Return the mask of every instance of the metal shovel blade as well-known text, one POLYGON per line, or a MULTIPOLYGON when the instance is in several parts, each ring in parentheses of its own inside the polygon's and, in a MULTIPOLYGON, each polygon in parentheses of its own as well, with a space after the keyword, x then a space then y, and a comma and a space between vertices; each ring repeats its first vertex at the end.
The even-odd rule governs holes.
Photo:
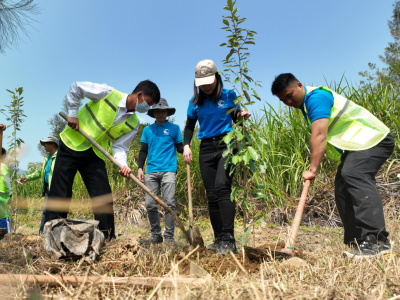
POLYGON ((194 227, 193 229, 190 228, 186 231, 187 237, 188 235, 191 241, 190 245, 191 244, 195 248, 198 244, 201 248, 204 247, 204 241, 198 227, 194 227))

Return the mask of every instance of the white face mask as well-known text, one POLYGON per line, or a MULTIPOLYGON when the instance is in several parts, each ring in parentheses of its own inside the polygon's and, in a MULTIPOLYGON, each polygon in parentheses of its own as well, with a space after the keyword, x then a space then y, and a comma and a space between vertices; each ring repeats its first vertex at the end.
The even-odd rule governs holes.
POLYGON ((146 113, 150 108, 150 107, 144 99, 144 94, 143 96, 143 102, 142 104, 136 103, 136 107, 135 110, 140 113, 146 113))

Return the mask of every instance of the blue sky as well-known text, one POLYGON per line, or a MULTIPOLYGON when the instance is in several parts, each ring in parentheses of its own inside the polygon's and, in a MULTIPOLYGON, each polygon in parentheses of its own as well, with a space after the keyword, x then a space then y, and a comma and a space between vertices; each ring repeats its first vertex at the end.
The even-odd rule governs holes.
MULTIPOLYGON (((48 119, 60 110, 62 101, 73 81, 88 81, 108 84, 123 92, 130 93, 139 81, 149 79, 155 82, 170 105, 177 108, 176 123, 182 126, 186 116, 186 109, 193 92, 194 69, 198 61, 211 58, 222 70, 221 60, 227 55, 227 49, 218 46, 225 41, 226 32, 221 30, 226 0, 205 0, 199 1, 177 0, 124 1, 86 0, 46 0, 38 1, 41 11, 29 38, 25 38, 18 49, 7 50, 6 55, 0 55, 0 108, 4 107, 11 99, 5 89, 24 88, 26 118, 19 136, 26 142, 27 152, 21 159, 20 169, 26 169, 28 162, 43 161, 36 147, 39 140, 49 134, 48 119)), ((257 31, 256 45, 249 48, 251 55, 249 65, 253 78, 261 81, 263 86, 258 92, 263 100, 276 106, 279 101, 270 94, 270 85, 275 76, 284 72, 292 72, 305 84, 322 85, 327 80, 339 80, 343 74, 352 82, 359 82, 358 72, 366 70, 368 61, 379 63, 378 57, 391 39, 386 21, 391 17, 393 1, 359 0, 302 0, 277 1, 273 0, 238 0, 239 16, 249 18, 242 27, 257 31)), ((153 121, 148 117, 140 115, 143 121, 153 121)), ((9 128, 4 134, 12 133, 9 128)), ((260 104, 253 109, 260 110, 260 104)), ((0 123, 4 118, 0 114, 0 123)))

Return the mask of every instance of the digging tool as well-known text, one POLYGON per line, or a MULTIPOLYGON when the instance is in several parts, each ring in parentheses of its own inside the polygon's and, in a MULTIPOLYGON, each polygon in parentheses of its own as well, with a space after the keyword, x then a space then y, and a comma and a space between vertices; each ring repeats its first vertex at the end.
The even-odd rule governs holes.
POLYGON ((301 196, 292 225, 291 229, 290 234, 286 242, 285 248, 280 251, 285 252, 291 255, 293 255, 293 251, 295 247, 295 243, 300 225, 302 216, 303 214, 306 201, 311 182, 310 180, 306 180, 304 184, 303 190, 301 196))
POLYGON ((304 186, 301 196, 292 225, 290 234, 286 242, 285 248, 279 250, 263 249, 244 246, 245 253, 249 259, 257 260, 266 259, 271 256, 278 259, 280 258, 284 258, 293 256, 293 251, 295 247, 295 243, 300 225, 301 220, 303 213, 311 181, 306 179, 304 186))
MULTIPOLYGON (((193 213, 192 198, 192 194, 190 170, 190 165, 187 165, 187 178, 188 190, 189 210, 189 229, 187 233, 190 237, 192 241, 192 246, 195 247, 198 245, 201 247, 204 247, 204 242, 199 229, 198 227, 193 227, 193 213)), ((186 125, 186 120, 185 122, 185 127, 186 125)))
MULTIPOLYGON (((182 232, 184 236, 191 246, 193 242, 190 237, 187 233, 182 222, 179 218, 174 211, 173 211, 156 195, 138 179, 131 173, 129 176, 136 184, 148 194, 161 206, 167 211, 174 217, 176 223, 182 232)), ((79 133, 83 136, 95 147, 104 155, 114 164, 120 169, 124 167, 113 157, 94 140, 86 133, 79 127, 78 129, 79 133)), ((60 111, 59 115, 67 121, 67 115, 60 111)))

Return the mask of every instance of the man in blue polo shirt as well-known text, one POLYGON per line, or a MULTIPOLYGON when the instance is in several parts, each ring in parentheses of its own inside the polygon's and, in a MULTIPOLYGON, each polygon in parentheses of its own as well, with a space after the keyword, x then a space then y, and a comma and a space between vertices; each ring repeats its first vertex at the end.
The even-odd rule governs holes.
MULTIPOLYGON (((158 195, 161 188, 163 201, 174 211, 175 209, 175 193, 177 166, 177 156, 176 151, 183 153, 182 135, 179 126, 168 122, 166 118, 175 113, 175 108, 169 107, 167 101, 162 97, 159 103, 154 105, 148 112, 148 115, 156 119, 155 123, 144 128, 141 139, 141 148, 139 153, 138 170, 138 179, 142 181, 152 192, 158 195), (143 168, 148 155, 146 174, 144 177, 143 168)), ((151 227, 151 237, 147 240, 141 240, 142 245, 158 244, 163 242, 162 234, 158 209, 158 205, 152 197, 146 194, 145 201, 149 220, 151 227)), ((173 217, 170 213, 166 212, 165 217, 165 228, 164 237, 166 243, 174 244, 174 234, 175 222, 173 217)))
POLYGON ((303 173, 303 180, 314 180, 325 152, 330 159, 340 161, 335 178, 335 200, 344 228, 344 243, 354 248, 342 254, 347 258, 362 259, 384 254, 391 252, 391 244, 388 238, 389 233, 386 229, 381 196, 376 186, 375 177, 380 168, 390 156, 394 150, 395 142, 389 131, 388 127, 366 109, 338 94, 326 87, 305 87, 292 73, 284 73, 276 77, 271 88, 272 94, 277 96, 284 104, 296 108, 301 109, 306 120, 311 125, 311 137, 310 142, 311 160, 309 169, 303 173))

